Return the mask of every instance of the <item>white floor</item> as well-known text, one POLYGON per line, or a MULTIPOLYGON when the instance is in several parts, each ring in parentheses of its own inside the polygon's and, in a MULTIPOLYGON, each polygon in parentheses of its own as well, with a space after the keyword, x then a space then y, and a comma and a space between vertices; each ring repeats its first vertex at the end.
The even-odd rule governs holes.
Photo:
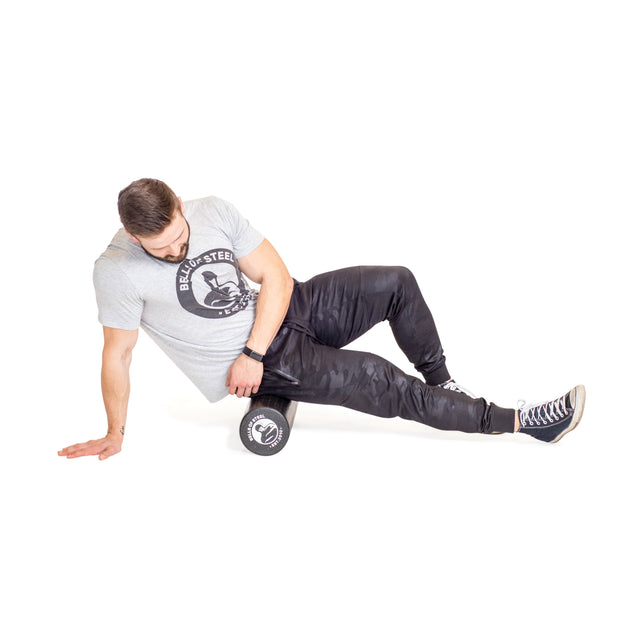
MULTIPOLYGON (((9 95, 2 175, 5 270, 3 341, 1 635, 8 638, 254 638, 637 638, 638 512, 637 315, 638 91, 634 78, 639 50, 632 4, 557 2, 523 6, 500 2, 408 3, 253 3, 190 3, 145 14, 143 2, 117 3, 105 13, 76 2, 14 11, 7 41, 9 95), (452 373, 461 384, 504 406, 553 398, 579 382, 588 390, 581 426, 554 446, 519 437, 450 434, 403 421, 376 419, 340 408, 301 405, 287 448, 274 457, 258 457, 243 450, 237 428, 247 401, 232 398, 210 406, 143 334, 134 353, 131 402, 124 450, 109 461, 59 459, 57 449, 106 432, 98 380, 101 340, 91 281, 91 266, 118 226, 115 202, 119 188, 144 175, 165 179, 185 200, 214 193, 230 201, 270 238, 298 279, 350 264, 405 264, 414 271, 436 319, 452 373)), ((383 325, 353 346, 379 352, 411 372, 383 325)))

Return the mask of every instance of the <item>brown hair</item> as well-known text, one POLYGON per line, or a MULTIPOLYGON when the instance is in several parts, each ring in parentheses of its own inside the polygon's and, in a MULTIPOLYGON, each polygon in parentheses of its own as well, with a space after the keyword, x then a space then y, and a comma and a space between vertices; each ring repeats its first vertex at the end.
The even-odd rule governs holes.
POLYGON ((121 221, 125 229, 133 236, 146 237, 159 234, 172 222, 175 212, 181 210, 180 201, 172 190, 163 181, 147 178, 143 178, 133 182, 119 193, 118 200, 118 209, 121 221))

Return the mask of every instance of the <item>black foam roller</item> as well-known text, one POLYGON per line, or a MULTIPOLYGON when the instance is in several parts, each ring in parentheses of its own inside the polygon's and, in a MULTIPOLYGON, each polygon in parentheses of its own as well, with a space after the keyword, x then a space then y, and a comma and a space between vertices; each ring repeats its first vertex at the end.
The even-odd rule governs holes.
POLYGON ((249 406, 241 421, 240 428, 240 437, 245 447, 250 451, 259 455, 272 455, 280 451, 286 445, 294 419, 298 403, 278 396, 270 395, 265 395, 251 399, 249 406))

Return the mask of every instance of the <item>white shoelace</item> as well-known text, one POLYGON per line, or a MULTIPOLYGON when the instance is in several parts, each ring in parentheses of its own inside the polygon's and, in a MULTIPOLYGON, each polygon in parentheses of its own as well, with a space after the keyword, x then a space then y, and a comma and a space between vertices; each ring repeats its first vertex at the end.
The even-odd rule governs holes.
POLYGON ((474 399, 477 397, 468 390, 457 383, 453 380, 438 386, 444 389, 449 390, 455 391, 459 393, 462 393, 474 399))
POLYGON ((520 412, 520 420, 521 426, 527 427, 528 426, 533 427, 535 422, 535 426, 546 426, 546 425, 562 419, 569 415, 569 410, 566 405, 566 394, 555 400, 536 404, 525 405, 524 400, 519 400, 518 404, 518 408, 520 412))

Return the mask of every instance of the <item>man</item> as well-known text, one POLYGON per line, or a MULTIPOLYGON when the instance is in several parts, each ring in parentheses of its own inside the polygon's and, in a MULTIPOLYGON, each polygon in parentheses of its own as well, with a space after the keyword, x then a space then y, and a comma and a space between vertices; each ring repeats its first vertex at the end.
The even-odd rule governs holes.
POLYGON ((104 330, 101 383, 108 424, 106 437, 62 449, 58 454, 70 458, 96 454, 101 461, 122 450, 129 394, 129 368, 140 325, 212 403, 230 394, 242 397, 269 393, 305 402, 340 405, 381 417, 404 417, 436 428, 485 433, 521 432, 547 442, 556 442, 580 422, 586 392, 581 384, 555 400, 508 410, 471 395, 451 378, 433 319, 411 272, 403 267, 354 267, 320 275, 302 284, 294 281, 273 246, 244 219, 231 204, 213 196, 183 203, 163 181, 141 178, 121 191, 117 203, 123 226, 94 265, 94 279, 99 315, 104 330), (378 355, 342 349, 376 323, 389 320, 396 342, 426 381, 408 375, 378 355), (243 276, 261 285, 259 294, 249 288, 243 276))

